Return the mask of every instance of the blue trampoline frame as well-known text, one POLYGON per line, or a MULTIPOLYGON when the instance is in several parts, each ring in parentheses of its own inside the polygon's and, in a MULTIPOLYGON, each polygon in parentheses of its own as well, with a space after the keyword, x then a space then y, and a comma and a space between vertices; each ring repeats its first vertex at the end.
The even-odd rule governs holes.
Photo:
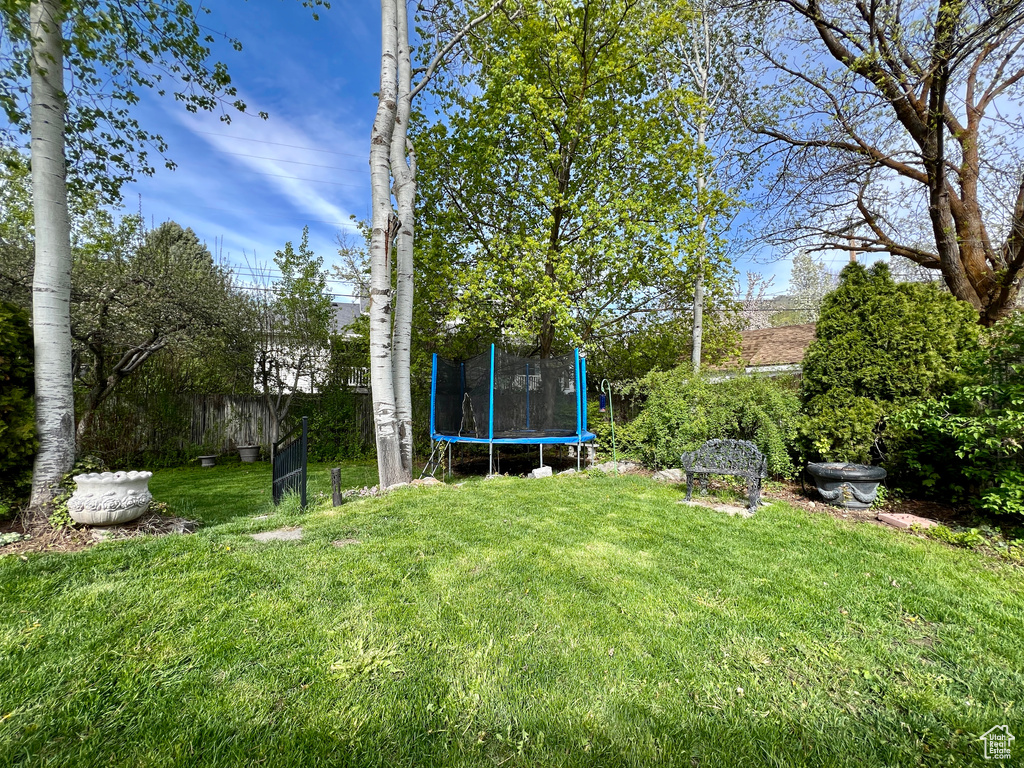
MULTIPOLYGON (((577 347, 574 351, 575 364, 576 418, 576 434, 563 436, 498 438, 494 438, 494 391, 495 345, 491 343, 490 354, 489 429, 488 438, 459 436, 437 433, 435 426, 435 414, 438 354, 434 353, 432 359, 431 395, 430 412, 430 429, 432 442, 446 444, 450 456, 450 448, 453 443, 485 444, 489 446, 489 474, 493 474, 493 446, 498 445, 540 445, 540 463, 543 467, 543 445, 577 445, 577 464, 579 469, 582 444, 596 440, 596 434, 587 430, 586 360, 577 347)), ((527 375, 530 369, 527 363, 527 375)), ((530 391, 527 387, 527 399, 530 391)))

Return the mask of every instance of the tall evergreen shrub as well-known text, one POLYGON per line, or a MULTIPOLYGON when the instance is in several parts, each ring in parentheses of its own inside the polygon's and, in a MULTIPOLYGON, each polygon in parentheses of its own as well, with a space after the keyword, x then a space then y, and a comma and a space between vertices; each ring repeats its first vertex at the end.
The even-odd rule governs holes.
POLYGON ((33 393, 32 335, 28 313, 13 304, 0 301, 0 497, 22 494, 30 485, 32 460, 37 447, 34 424, 33 393))
POLYGON ((799 426, 802 452, 809 459, 869 463, 883 456, 886 419, 900 405, 920 397, 939 396, 956 388, 964 379, 960 367, 965 355, 976 349, 979 332, 977 313, 969 306, 931 284, 895 283, 885 263, 877 263, 868 268, 853 262, 842 271, 838 287, 824 298, 815 338, 804 357, 802 393, 804 415, 799 426))

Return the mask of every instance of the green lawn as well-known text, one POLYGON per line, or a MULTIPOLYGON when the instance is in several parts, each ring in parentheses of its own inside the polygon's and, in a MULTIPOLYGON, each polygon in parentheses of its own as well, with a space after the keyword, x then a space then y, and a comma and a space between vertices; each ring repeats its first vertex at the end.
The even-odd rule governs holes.
MULTIPOLYGON (((774 504, 748 520, 679 505, 680 492, 638 477, 503 479, 441 488, 401 489, 388 496, 300 514, 293 506, 265 521, 270 470, 264 465, 157 471, 150 488, 175 511, 206 522, 196 534, 106 543, 79 554, 0 558, 0 765, 201 765, 306 766, 347 765, 868 766, 984 764, 978 735, 1003 722, 1024 739, 1024 570, 978 555, 874 526, 850 524, 774 504), (247 533, 302 524, 305 541, 258 544, 247 533)), ((346 485, 373 484, 372 467, 346 466, 346 485)), ((311 477, 314 494, 327 492, 326 468, 317 466, 311 477)))

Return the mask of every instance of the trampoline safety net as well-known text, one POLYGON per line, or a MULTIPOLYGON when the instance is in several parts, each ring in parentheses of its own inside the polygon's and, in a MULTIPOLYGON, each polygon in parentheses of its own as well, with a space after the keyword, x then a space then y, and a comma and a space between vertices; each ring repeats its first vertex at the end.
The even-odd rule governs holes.
POLYGON ((459 363, 437 357, 434 390, 434 432, 439 435, 481 439, 527 439, 577 436, 578 425, 577 369, 575 353, 547 359, 521 358, 494 348, 493 353, 493 435, 490 434, 492 350, 459 363))

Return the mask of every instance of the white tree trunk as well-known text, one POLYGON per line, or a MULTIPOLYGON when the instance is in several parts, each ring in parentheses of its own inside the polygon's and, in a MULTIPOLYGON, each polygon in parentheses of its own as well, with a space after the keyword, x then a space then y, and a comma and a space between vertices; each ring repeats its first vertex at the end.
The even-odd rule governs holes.
POLYGON ((407 480, 402 465, 392 362, 392 294, 390 254, 391 224, 393 216, 390 185, 391 173, 389 156, 397 109, 397 4, 406 0, 381 0, 382 34, 381 77, 377 111, 372 131, 370 154, 372 206, 372 229, 370 246, 371 276, 369 312, 370 318, 370 373, 376 435, 377 456, 380 488, 384 489, 407 480))
POLYGON ((52 500, 57 485, 74 464, 75 452, 74 398, 72 384, 72 342, 70 329, 71 253, 65 163, 65 122, 66 100, 64 91, 60 0, 33 0, 29 8, 32 40, 31 63, 31 156, 35 234, 35 260, 33 286, 33 315, 36 423, 40 446, 34 465, 31 504, 34 517, 46 516, 45 505, 52 500))
POLYGON ((413 439, 410 369, 414 282, 414 250, 416 178, 415 155, 407 137, 412 100, 424 87, 458 42, 500 8, 501 2, 466 24, 431 60, 417 86, 413 86, 406 0, 382 0, 382 38, 381 83, 370 153, 372 201, 370 316, 371 385, 373 396, 380 481, 382 488, 411 480, 413 439), (392 177, 398 210, 396 251, 397 295, 392 306, 391 266, 389 261, 393 216, 389 183, 392 177))
POLYGON ((395 246, 397 276, 393 336, 393 379, 400 434, 400 448, 403 470, 411 481, 413 444, 412 435, 411 348, 414 284, 413 250, 414 246, 416 179, 415 157, 408 141, 408 128, 411 110, 412 73, 406 2, 399 0, 397 4, 397 97, 396 116, 390 150, 390 160, 400 225, 395 246))
MULTIPOLYGON (((698 255, 696 268, 697 272, 695 282, 693 302, 692 335, 692 365, 694 373, 699 373, 701 369, 702 355, 704 293, 704 273, 706 266, 706 254, 707 214, 702 212, 699 221, 698 255)), ((706 174, 702 166, 697 175, 697 195, 698 205, 703 207, 703 200, 706 187, 706 174)), ((702 111, 698 124, 698 147, 701 151, 705 148, 706 120, 702 111)))
MULTIPOLYGON (((698 152, 706 150, 706 136, 709 112, 713 110, 715 105, 709 102, 709 89, 712 66, 711 34, 708 10, 706 6, 700 14, 700 37, 690 49, 691 59, 689 69, 698 89, 701 100, 696 121, 698 152)), ((697 269, 693 299, 692 362, 694 373, 700 373, 702 358, 704 292, 704 272, 706 268, 706 258, 707 244, 706 240, 708 216, 703 210, 705 205, 704 196, 707 183, 706 167, 702 162, 697 177, 697 203, 700 209, 697 269)))
POLYGON ((699 373, 701 368, 703 328, 704 286, 703 272, 704 268, 703 259, 699 259, 697 266, 697 272, 694 289, 692 313, 692 356, 691 360, 694 373, 699 373))

